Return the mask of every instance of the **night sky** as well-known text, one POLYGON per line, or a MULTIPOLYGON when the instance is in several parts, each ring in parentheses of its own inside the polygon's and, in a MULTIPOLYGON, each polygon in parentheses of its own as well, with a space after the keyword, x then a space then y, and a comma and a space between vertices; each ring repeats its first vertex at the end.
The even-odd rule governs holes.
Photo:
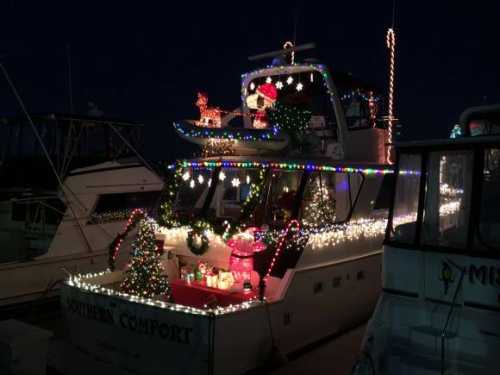
MULTIPOLYGON (((69 112, 67 46, 71 45, 71 56, 75 113, 85 114, 92 100, 106 115, 146 123, 147 156, 156 160, 177 157, 181 148, 171 129, 172 120, 199 116, 194 104, 196 90, 207 90, 211 105, 232 109, 239 105, 240 74, 268 62, 252 63, 247 60, 248 56, 281 48, 283 42, 294 38, 294 20, 297 13, 296 43, 314 42, 319 46, 315 51, 301 56, 317 57, 336 71, 349 72, 386 90, 387 72, 386 30, 392 23, 392 1, 346 1, 228 2, 223 6, 211 6, 219 2, 175 2, 175 7, 168 2, 66 1, 39 1, 5 0, 0 3, 0 55, 31 112, 69 112)), ((396 112, 403 125, 404 139, 446 137, 462 110, 469 106, 499 102, 500 96, 500 5, 494 1, 441 1, 429 2, 399 1, 396 14, 397 62, 396 112)), ((18 112, 18 107, 2 76, 0 82, 0 113, 6 115, 18 112)))

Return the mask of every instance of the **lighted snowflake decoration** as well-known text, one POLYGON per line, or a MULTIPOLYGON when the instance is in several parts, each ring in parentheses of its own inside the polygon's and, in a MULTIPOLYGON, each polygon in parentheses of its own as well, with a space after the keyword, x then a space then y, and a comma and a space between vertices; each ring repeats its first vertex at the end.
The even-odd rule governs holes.
POLYGON ((226 177, 225 173, 222 171, 219 173, 219 179, 220 181, 224 181, 226 177))
POLYGON ((275 85, 277 89, 281 90, 284 86, 283 82, 281 81, 277 81, 275 85))
POLYGON ((203 174, 202 176, 201 173, 198 177, 198 182, 199 184, 203 184, 204 180, 203 174))
POLYGON ((187 181, 190 177, 190 173, 187 171, 182 175, 182 179, 185 181, 187 181))
POLYGON ((250 176, 248 174, 246 177, 246 184, 250 184, 251 180, 250 176))
POLYGON ((292 76, 289 76, 287 79, 286 83, 290 85, 292 84, 294 80, 292 76))
POLYGON ((296 86, 296 90, 298 91, 302 91, 303 87, 303 85, 300 81, 296 86))
POLYGON ((238 187, 240 185, 240 181, 238 177, 237 179, 236 177, 232 179, 231 182, 232 186, 234 187, 238 187))
POLYGON ((266 79, 266 83, 272 83, 272 78, 271 77, 267 77, 266 79))
POLYGON ((194 188, 195 186, 195 182, 192 178, 190 181, 189 187, 190 185, 190 188, 194 188))

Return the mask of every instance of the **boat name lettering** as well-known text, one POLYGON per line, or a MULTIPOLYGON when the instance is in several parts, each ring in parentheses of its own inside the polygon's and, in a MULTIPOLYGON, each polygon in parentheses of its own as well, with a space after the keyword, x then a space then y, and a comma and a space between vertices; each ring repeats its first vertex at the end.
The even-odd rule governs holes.
POLYGON ((146 318, 125 312, 120 312, 117 319, 115 319, 115 312, 113 309, 84 302, 71 298, 66 298, 67 311, 70 313, 86 319, 92 320, 111 325, 117 325, 132 332, 141 333, 150 336, 158 336, 163 339, 173 342, 184 344, 190 344, 191 340, 191 334, 194 329, 187 327, 183 327, 173 324, 169 324, 153 319, 146 318))
POLYGON ((482 266, 478 267, 474 265, 470 265, 468 270, 470 283, 474 283, 478 282, 483 285, 487 285, 488 284, 494 286, 500 286, 500 268, 493 266, 482 266))

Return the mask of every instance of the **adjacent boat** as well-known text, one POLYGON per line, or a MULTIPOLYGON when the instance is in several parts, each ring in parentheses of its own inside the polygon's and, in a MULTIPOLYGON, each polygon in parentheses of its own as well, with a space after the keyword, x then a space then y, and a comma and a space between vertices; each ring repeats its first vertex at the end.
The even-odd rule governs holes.
POLYGON ((109 246, 123 226, 133 208, 141 207, 147 209, 154 207, 163 186, 163 180, 154 172, 134 158, 130 158, 126 143, 139 148, 142 141, 142 125, 111 119, 59 114, 40 114, 31 116, 41 133, 42 140, 60 176, 64 178, 64 195, 57 182, 34 137, 30 136, 26 120, 18 118, 3 119, 1 148, 3 160, 0 170, 2 176, 0 194, 0 316, 12 316, 31 303, 53 301, 61 282, 69 273, 96 271, 106 266, 109 246))
MULTIPOLYGON (((315 62, 286 62, 278 58, 271 66, 242 75, 242 109, 236 112, 207 107, 207 94, 199 93, 200 120, 174 125, 182 136, 203 146, 202 157, 178 162, 171 168, 172 176, 167 184, 158 227, 143 220, 144 228, 155 228, 157 250, 147 250, 148 241, 144 234, 136 240, 130 265, 122 270, 113 261, 121 252, 119 241, 110 253, 110 269, 98 273, 72 275, 62 288, 62 304, 67 320, 72 350, 68 360, 80 365, 67 367, 67 374, 87 374, 91 371, 110 371, 114 373, 169 374, 239 374, 267 365, 277 353, 288 354, 362 322, 371 314, 380 290, 381 247, 387 221, 386 186, 393 174, 393 168, 385 163, 387 130, 377 122, 377 105, 379 98, 374 90, 365 86, 338 86, 326 66, 315 62), (166 275, 169 280, 170 292, 160 293, 148 290, 166 275), (153 264, 159 253, 164 275, 146 273, 157 269, 153 264), (129 287, 139 279, 144 281, 143 288, 131 292, 129 287)), ((143 215, 135 211, 126 228, 143 215)), ((279 53, 290 58, 290 49, 279 53)))
POLYGON ((449 140, 404 143, 397 147, 396 179, 384 249, 383 292, 366 331, 360 360, 356 367, 355 374, 490 374, 496 372, 500 365, 500 261, 500 219, 498 193, 500 186, 500 105, 471 108, 463 113, 449 140), (411 170, 412 174, 401 172, 411 170))

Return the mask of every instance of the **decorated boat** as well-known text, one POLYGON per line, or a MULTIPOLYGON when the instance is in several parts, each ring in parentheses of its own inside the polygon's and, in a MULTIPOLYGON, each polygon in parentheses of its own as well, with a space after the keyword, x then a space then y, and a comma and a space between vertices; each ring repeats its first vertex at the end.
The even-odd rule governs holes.
POLYGON ((454 127, 450 139, 404 143, 397 146, 396 179, 384 249, 383 292, 366 331, 359 362, 355 374, 455 374, 460 375, 497 373, 500 363, 500 294, 499 227, 500 223, 498 194, 500 179, 500 105, 469 108, 464 112, 458 125, 454 127), (414 170, 414 174, 402 174, 401 170, 414 170))
POLYGON ((298 62, 294 60, 295 47, 277 53, 271 66, 242 75, 242 108, 236 111, 225 111, 215 107, 209 108, 206 93, 198 93, 199 120, 173 124, 182 137, 202 146, 200 158, 181 160, 169 167, 172 177, 166 182, 159 216, 154 220, 138 209, 130 218, 124 233, 134 226, 139 226, 129 263, 123 270, 116 266, 114 260, 127 249, 122 249, 123 236, 116 239, 109 255, 109 269, 95 274, 73 274, 63 286, 62 303, 68 323, 72 352, 68 358, 81 364, 68 369, 68 375, 108 370, 113 373, 170 374, 236 374, 271 366, 276 360, 358 324, 370 317, 380 290, 382 242, 387 220, 386 187, 393 175, 393 168, 387 163, 387 129, 377 120, 380 97, 374 89, 360 85, 343 85, 347 76, 337 79, 325 65, 312 61, 298 62))

